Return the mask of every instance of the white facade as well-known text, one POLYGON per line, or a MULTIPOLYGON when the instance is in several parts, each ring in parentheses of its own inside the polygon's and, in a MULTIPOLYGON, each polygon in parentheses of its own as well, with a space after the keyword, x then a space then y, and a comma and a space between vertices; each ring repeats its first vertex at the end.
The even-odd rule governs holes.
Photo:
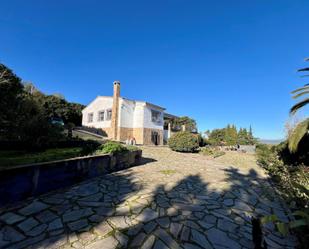
POLYGON ((95 100, 90 103, 82 112, 82 125, 85 126, 99 128, 107 128, 111 126, 111 119, 107 119, 107 111, 112 109, 113 103, 113 99, 112 97, 104 96, 98 96, 95 100), (100 111, 104 111, 104 121, 99 121, 98 118, 98 114, 100 111), (93 114, 93 121, 91 122, 88 120, 89 114, 93 114))
MULTIPOLYGON (((162 130, 164 125, 163 116, 164 108, 159 107, 146 102, 129 100, 124 98, 119 98, 119 106, 118 127, 131 128, 146 128, 162 130)), ((108 96, 99 96, 93 101, 82 111, 83 115, 82 120, 82 125, 85 126, 97 128, 107 128, 111 127, 111 121, 108 117, 107 112, 112 110, 113 102, 113 98, 108 96), (99 117, 100 116, 99 112, 104 112, 104 120, 100 120, 99 117), (92 120, 93 121, 89 120, 89 115, 92 115, 92 120)))

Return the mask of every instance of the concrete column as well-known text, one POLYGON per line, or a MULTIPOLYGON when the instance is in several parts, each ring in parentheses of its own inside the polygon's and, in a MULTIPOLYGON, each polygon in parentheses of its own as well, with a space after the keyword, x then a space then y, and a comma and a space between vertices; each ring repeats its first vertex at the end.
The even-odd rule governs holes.
POLYGON ((111 125, 111 129, 112 139, 117 140, 118 140, 118 127, 119 121, 118 123, 119 110, 119 106, 120 88, 120 82, 118 81, 114 81, 113 94, 113 105, 112 110, 111 125))
POLYGON ((182 131, 186 131, 186 129, 185 125, 182 125, 182 131))
POLYGON ((166 137, 170 138, 171 136, 171 123, 168 123, 168 136, 166 137))

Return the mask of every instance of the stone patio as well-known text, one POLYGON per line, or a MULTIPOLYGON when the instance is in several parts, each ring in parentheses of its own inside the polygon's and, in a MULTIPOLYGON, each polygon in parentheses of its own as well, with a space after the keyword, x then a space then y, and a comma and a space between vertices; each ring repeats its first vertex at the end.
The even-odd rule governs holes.
MULTIPOLYGON (((184 154, 173 152, 163 147, 143 147, 144 164, 130 169, 108 175, 85 182, 64 190, 53 192, 0 211, 0 248, 102 248, 106 249, 113 248, 186 248, 190 249, 201 248, 253 248, 251 233, 251 215, 265 215, 274 213, 284 221, 289 213, 283 202, 278 198, 268 181, 265 172, 255 164, 239 166, 229 165, 218 160, 195 154, 184 154)), ((295 238, 291 236, 285 238, 281 236, 269 224, 265 233, 268 248, 294 248, 296 244, 295 238)))

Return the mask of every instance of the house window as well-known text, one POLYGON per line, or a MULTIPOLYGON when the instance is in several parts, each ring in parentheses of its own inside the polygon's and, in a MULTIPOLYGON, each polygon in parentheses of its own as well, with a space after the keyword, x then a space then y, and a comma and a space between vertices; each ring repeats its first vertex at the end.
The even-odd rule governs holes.
POLYGON ((161 112, 155 110, 151 110, 151 118, 152 122, 153 122, 160 125, 161 123, 161 112))
POLYGON ((112 114, 112 109, 108 109, 106 112, 106 120, 111 120, 112 114))
POLYGON ((104 116, 105 112, 103 111, 99 111, 98 114, 98 121, 104 121, 104 116))
POLYGON ((88 123, 92 123, 93 121, 93 113, 88 113, 88 123))

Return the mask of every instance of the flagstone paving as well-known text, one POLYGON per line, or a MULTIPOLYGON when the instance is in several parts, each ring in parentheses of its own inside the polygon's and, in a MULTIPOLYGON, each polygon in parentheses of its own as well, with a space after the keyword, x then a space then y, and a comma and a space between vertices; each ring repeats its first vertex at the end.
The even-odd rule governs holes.
MULTIPOLYGON (((289 211, 275 193, 268 181, 265 172, 255 164, 236 167, 198 154, 183 154, 172 152, 168 148, 158 147, 144 147, 143 152, 146 164, 91 180, 60 191, 53 192, 0 211, 0 248, 102 248, 106 249, 111 248, 183 248, 187 249, 204 248, 253 248, 250 221, 252 215, 265 215, 274 213, 284 220, 288 219, 289 211)), ((269 248, 294 248, 297 242, 293 236, 283 237, 269 225, 265 231, 265 236, 269 248)))

